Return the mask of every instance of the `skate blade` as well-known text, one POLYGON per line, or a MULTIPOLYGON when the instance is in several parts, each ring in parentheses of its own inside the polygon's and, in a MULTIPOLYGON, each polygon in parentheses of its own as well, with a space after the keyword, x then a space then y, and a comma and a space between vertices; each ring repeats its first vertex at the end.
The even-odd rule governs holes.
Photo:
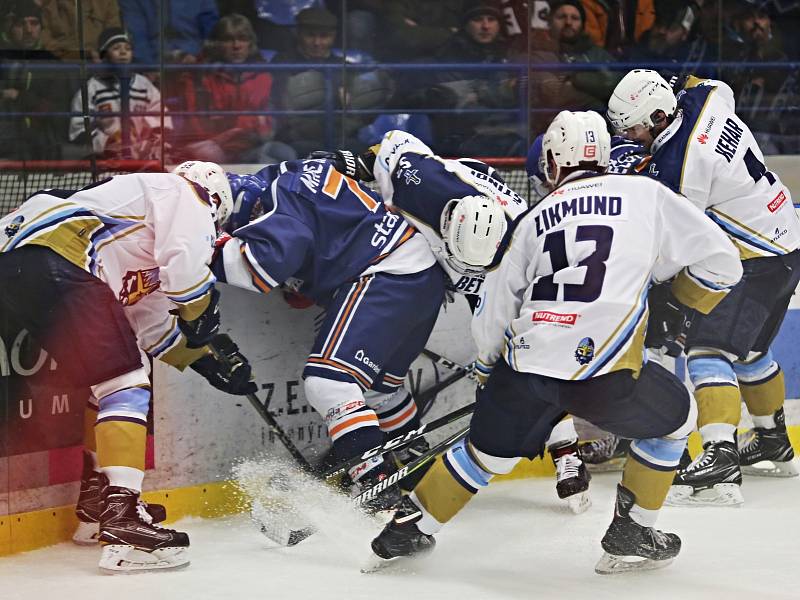
POLYGON ((171 547, 158 549, 151 552, 140 550, 132 546, 122 545, 105 545, 103 550, 99 564, 100 571, 107 574, 116 574, 175 569, 185 567, 189 565, 188 548, 184 547, 171 547))
POLYGON ((681 485, 672 485, 664 504, 670 506, 688 506, 692 507, 709 506, 724 506, 737 507, 743 504, 744 501, 739 484, 716 484, 711 488, 695 492, 691 486, 681 485))
POLYGON ((91 523, 79 521, 78 527, 72 537, 73 543, 80 546, 96 546, 99 542, 99 523, 91 523))
POLYGON ((605 553, 598 562, 595 567, 595 573, 603 575, 616 574, 659 569, 667 566, 673 562, 673 558, 661 560, 656 560, 635 556, 619 556, 605 553))
POLYGON ((749 465, 741 465, 741 473, 752 476, 771 477, 783 478, 798 477, 798 470, 792 461, 778 462, 780 461, 762 461, 749 465))
POLYGON ((618 458, 611 459, 602 463, 593 464, 583 461, 587 469, 590 473, 616 472, 622 471, 625 463, 626 457, 620 457, 618 458))
POLYGON ((384 559, 374 554, 361 565, 360 572, 364 574, 368 574, 377 573, 383 571, 392 571, 398 568, 409 567, 418 562, 432 552, 432 548, 422 551, 410 556, 401 556, 389 559, 384 559))
POLYGON ((566 498, 569 507, 574 514, 581 514, 588 510, 592 505, 591 499, 587 490, 566 498))

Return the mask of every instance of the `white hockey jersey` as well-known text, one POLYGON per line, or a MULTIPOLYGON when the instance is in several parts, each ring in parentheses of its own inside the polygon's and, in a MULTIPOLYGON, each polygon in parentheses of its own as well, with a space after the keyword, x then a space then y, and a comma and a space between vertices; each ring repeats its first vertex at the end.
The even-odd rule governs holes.
POLYGON ((453 282, 454 291, 465 294, 479 294, 484 278, 482 273, 464 275, 451 268, 445 260, 447 255, 440 231, 442 212, 450 200, 472 195, 482 195, 493 199, 502 206, 509 224, 527 208, 525 201, 508 186, 494 168, 480 161, 472 159, 445 159, 438 156, 423 142, 411 134, 397 130, 386 132, 377 152, 374 170, 378 190, 386 205, 400 212, 425 236, 438 261, 453 282))
POLYGON ((742 259, 788 254, 800 247, 800 220, 793 206, 791 193, 776 174, 767 170, 763 156, 750 130, 735 114, 735 100, 731 88, 721 81, 692 79, 689 87, 678 94, 678 112, 672 124, 655 139, 651 149, 652 155, 648 173, 683 194, 702 210, 728 234, 739 250, 742 259))
POLYGON ((177 326, 177 318, 168 312, 175 308, 185 320, 194 320, 207 305, 208 295, 216 280, 209 268, 216 232, 210 200, 204 190, 177 175, 157 173, 120 175, 80 190, 45 190, 35 194, 16 210, 0 219, 0 252, 9 252, 26 245, 45 246, 105 282, 123 306, 142 350, 181 368, 200 355, 197 351, 185 353, 185 341, 177 326))
POLYGON ((519 220, 499 265, 487 274, 483 301, 472 322, 472 331, 479 350, 477 367, 489 369, 501 356, 516 371, 534 373, 565 380, 584 379, 619 370, 639 371, 643 362, 643 344, 648 316, 647 293, 651 280, 664 281, 679 273, 672 287, 680 302, 707 313, 742 276, 741 264, 735 247, 718 227, 684 198, 649 178, 581 172, 575 173, 519 220))

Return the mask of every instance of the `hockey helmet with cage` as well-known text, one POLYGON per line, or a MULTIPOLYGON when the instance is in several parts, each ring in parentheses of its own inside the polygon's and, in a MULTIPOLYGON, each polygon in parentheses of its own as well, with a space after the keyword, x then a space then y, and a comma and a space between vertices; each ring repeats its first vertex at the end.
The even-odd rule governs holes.
POLYGON ((172 173, 180 175, 204 188, 216 203, 215 214, 215 221, 220 229, 230 217, 233 210, 233 196, 230 184, 224 170, 217 163, 198 161, 186 161, 177 166, 172 173))
POLYGON ((677 107, 677 100, 669 83, 656 71, 647 69, 636 69, 627 73, 620 81, 615 88, 608 103, 607 116, 616 133, 622 133, 639 124, 650 130, 654 125, 652 117, 656 111, 661 110, 668 116, 674 115, 677 107))
POLYGON ((448 256, 446 260, 447 264, 461 274, 481 272, 490 264, 505 233, 507 225, 505 214, 501 206, 488 197, 476 195, 451 200, 446 204, 441 216, 440 231, 444 241, 448 256))
POLYGON ((597 113, 593 111, 577 112, 561 111, 552 122, 545 133, 542 144, 542 152, 545 157, 545 176, 550 186, 556 186, 561 181, 562 167, 576 167, 607 168, 610 154, 610 139, 605 120, 597 113))

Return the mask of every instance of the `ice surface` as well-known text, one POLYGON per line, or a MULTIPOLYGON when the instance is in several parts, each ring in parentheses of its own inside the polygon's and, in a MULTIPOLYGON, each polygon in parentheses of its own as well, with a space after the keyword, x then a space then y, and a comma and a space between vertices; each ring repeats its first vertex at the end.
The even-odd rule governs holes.
MULTIPOLYGON (((437 548, 427 559, 368 576, 358 572, 369 553, 369 541, 379 530, 371 521, 346 515, 342 525, 330 526, 294 548, 276 548, 261 535, 245 515, 215 520, 188 519, 174 525, 190 533, 192 565, 181 571, 103 577, 96 568, 99 550, 66 544, 0 559, 0 598, 7 600, 56 598, 66 600, 196 600, 209 599, 376 600, 569 599, 746 599, 800 598, 800 569, 797 550, 800 531, 800 478, 784 480, 746 477, 743 492, 746 501, 742 508, 664 508, 658 526, 681 534, 685 547, 674 563, 663 570, 630 575, 598 576, 592 570, 601 553, 599 541, 610 519, 618 472, 594 476, 591 489, 594 505, 583 515, 574 515, 556 498, 553 481, 545 478, 492 484, 439 534, 437 548)), ((343 509, 334 501, 329 516, 332 523, 343 509)))

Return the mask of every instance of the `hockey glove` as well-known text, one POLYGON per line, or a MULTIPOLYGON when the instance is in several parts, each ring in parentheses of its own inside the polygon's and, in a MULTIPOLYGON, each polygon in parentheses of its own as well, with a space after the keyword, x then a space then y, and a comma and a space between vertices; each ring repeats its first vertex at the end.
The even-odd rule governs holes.
POLYGON ((201 375, 215 388, 232 395, 243 395, 254 394, 257 390, 257 385, 252 380, 252 370, 248 361, 239 351, 238 347, 227 334, 217 334, 210 343, 214 354, 207 354, 190 365, 192 369, 201 375))
POLYGON ((353 152, 346 150, 338 150, 334 152, 320 151, 313 151, 308 157, 310 159, 327 159, 332 161, 335 169, 346 176, 357 180, 370 182, 375 180, 373 172, 376 156, 370 149, 362 154, 356 156, 353 152))
POLYGON ((687 324, 686 308, 672 295, 669 282, 652 286, 648 294, 648 302, 650 310, 645 341, 645 347, 658 349, 665 346, 668 356, 678 357, 683 351, 682 343, 687 324))
POLYGON ((215 288, 211 289, 209 303, 204 312, 196 319, 192 321, 186 321, 179 317, 178 321, 178 325, 181 331, 186 338, 188 348, 193 349, 200 348, 208 344, 217 333, 220 325, 220 313, 218 305, 220 294, 215 288))

